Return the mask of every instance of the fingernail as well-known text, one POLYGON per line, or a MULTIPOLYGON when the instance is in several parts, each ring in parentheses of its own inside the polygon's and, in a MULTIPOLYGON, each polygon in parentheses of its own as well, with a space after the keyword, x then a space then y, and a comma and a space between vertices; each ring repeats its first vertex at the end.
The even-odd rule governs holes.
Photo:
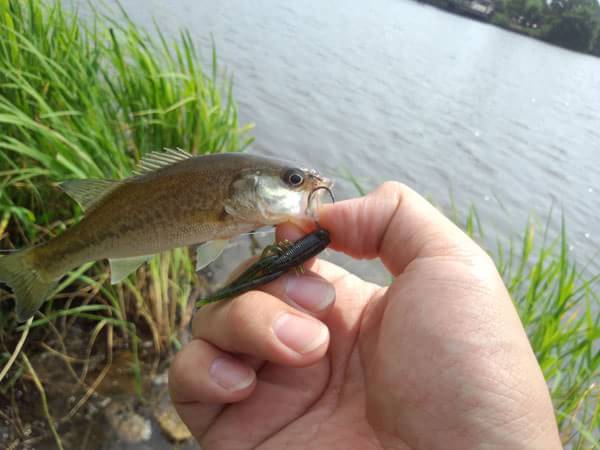
POLYGON ((298 276, 290 275, 286 284, 286 294, 290 300, 302 308, 314 312, 322 311, 332 304, 335 298, 335 289, 330 283, 320 278, 308 276, 298 276))
POLYGON ((284 313, 275 320, 273 325, 274 333, 282 343, 292 350, 302 354, 311 352, 327 341, 329 334, 327 327, 314 319, 306 318, 298 316, 292 314, 284 313))
POLYGON ((252 370, 238 362, 228 358, 216 358, 210 366, 209 372, 210 376, 217 384, 230 391, 235 391, 243 389, 250 385, 254 381, 255 375, 252 370))

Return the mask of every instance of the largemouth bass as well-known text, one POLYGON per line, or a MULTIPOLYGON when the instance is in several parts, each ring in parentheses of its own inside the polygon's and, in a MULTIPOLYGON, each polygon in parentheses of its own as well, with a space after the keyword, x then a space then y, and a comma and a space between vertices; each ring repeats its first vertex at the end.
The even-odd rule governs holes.
POLYGON ((124 180, 72 180, 61 184, 62 188, 86 210, 83 219, 60 235, 44 243, 0 258, 0 280, 13 289, 18 320, 25 320, 35 313, 61 278, 71 270, 89 261, 109 259, 113 284, 120 281, 155 254, 174 248, 209 242, 202 247, 199 258, 212 259, 219 253, 228 239, 263 226, 306 219, 310 193, 321 187, 331 187, 331 182, 315 171, 291 166, 272 159, 242 153, 216 154, 194 157, 180 149, 149 153, 143 160, 136 174, 124 180))

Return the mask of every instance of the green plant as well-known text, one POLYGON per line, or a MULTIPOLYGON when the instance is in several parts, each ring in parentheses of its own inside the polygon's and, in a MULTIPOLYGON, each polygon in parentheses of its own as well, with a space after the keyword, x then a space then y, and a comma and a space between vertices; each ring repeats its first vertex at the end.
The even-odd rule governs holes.
POLYGON ((212 51, 212 66, 205 73, 188 32, 182 32, 178 42, 168 42, 158 29, 155 37, 133 24, 124 12, 116 19, 97 13, 83 23, 76 15, 66 12, 59 0, 50 5, 33 0, 27 2, 0 0, 0 162, 1 185, 0 216, 6 222, 15 221, 25 229, 27 236, 36 235, 33 223, 47 225, 57 218, 64 219, 72 203, 52 187, 52 182, 70 178, 126 177, 144 152, 175 146, 202 153, 241 150, 251 141, 238 125, 236 108, 231 95, 232 86, 229 82, 222 91, 219 86, 216 53, 212 51))
MULTIPOLYGON (((566 226, 563 219, 560 235, 552 239, 548 235, 548 224, 544 229, 541 239, 536 231, 539 227, 533 220, 527 224, 520 246, 515 246, 512 241, 507 244, 498 244, 494 257, 497 266, 514 301, 550 390, 563 443, 569 448, 580 449, 600 448, 597 432, 600 427, 600 351, 598 347, 600 340, 600 298, 598 294, 600 275, 592 276, 587 274, 586 268, 580 268, 569 256, 566 226)), ((472 208, 467 217, 464 228, 471 236, 481 240, 482 235, 476 211, 472 208)))
MULTIPOLYGON (((158 28, 151 33, 136 26, 121 9, 103 14, 95 11, 84 20, 59 2, 0 0, 0 244, 6 249, 23 247, 56 235, 79 218, 82 210, 54 185, 59 181, 75 178, 122 178, 128 176, 144 153, 166 147, 181 147, 194 154, 243 150, 251 141, 249 126, 240 127, 230 81, 219 71, 214 45, 206 68, 202 63, 189 34, 184 30, 176 40, 167 39, 158 28)), ((180 249, 157 257, 119 286, 108 284, 105 264, 88 264, 69 275, 60 284, 53 299, 44 305, 43 312, 32 323, 17 327, 8 293, 0 290, 0 412, 2 419, 16 424, 16 438, 25 436, 18 426, 19 404, 14 402, 14 391, 28 386, 23 377, 43 382, 35 356, 43 351, 60 356, 71 377, 85 391, 77 403, 63 418, 52 419, 52 393, 36 382, 38 394, 48 398, 43 411, 52 430, 74 416, 107 374, 112 362, 113 347, 126 347, 131 355, 130 371, 141 395, 142 363, 138 343, 143 339, 152 341, 151 372, 156 371, 160 358, 177 344, 177 333, 189 317, 189 298, 199 285, 188 251, 180 249), (93 354, 105 355, 105 367, 89 382, 93 354), (87 336, 72 346, 75 330, 85 330, 87 336), (18 341, 27 332, 30 339, 18 341)))

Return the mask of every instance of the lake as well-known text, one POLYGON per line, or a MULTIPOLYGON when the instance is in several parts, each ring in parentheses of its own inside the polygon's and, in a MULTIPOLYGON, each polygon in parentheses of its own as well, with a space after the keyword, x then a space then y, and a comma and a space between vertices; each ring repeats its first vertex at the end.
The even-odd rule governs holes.
MULTIPOLYGON (((340 170, 348 170, 369 189, 390 178, 405 182, 448 211, 453 203, 461 214, 474 204, 490 242, 520 236, 531 213, 538 217, 541 229, 552 207, 551 231, 558 232, 562 209, 568 228, 570 250, 582 264, 600 249, 600 58, 575 53, 408 0, 268 2, 239 0, 216 2, 201 0, 121 0, 135 22, 151 27, 153 16, 161 28, 175 37, 182 27, 189 29, 207 63, 213 36, 222 70, 233 76, 242 122, 254 122, 256 140, 252 151, 306 162, 339 179, 335 192, 342 198, 357 195, 351 184, 340 177, 340 170)), ((385 274, 371 266, 351 265, 372 280, 385 282, 385 274)))

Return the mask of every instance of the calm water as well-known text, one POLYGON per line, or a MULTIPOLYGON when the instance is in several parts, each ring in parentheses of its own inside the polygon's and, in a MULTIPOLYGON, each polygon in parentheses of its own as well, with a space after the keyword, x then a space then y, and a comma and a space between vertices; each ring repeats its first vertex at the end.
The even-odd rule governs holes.
MULTIPOLYGON (((152 16, 166 32, 175 35, 182 26, 189 29, 208 62, 211 33, 222 64, 235 78, 235 94, 243 121, 256 123, 254 151, 307 162, 335 175, 341 167, 349 170, 369 188, 389 179, 404 181, 446 208, 454 198, 459 211, 466 211, 470 204, 476 205, 488 236, 518 236, 532 211, 543 220, 555 205, 554 230, 560 222, 560 207, 566 214, 571 249, 582 263, 600 248, 600 59, 564 50, 407 0, 274 2, 240 0, 217 2, 202 0, 122 0, 135 22, 150 26, 152 16)), ((356 194, 347 182, 339 181, 337 193, 347 197, 356 194)))

